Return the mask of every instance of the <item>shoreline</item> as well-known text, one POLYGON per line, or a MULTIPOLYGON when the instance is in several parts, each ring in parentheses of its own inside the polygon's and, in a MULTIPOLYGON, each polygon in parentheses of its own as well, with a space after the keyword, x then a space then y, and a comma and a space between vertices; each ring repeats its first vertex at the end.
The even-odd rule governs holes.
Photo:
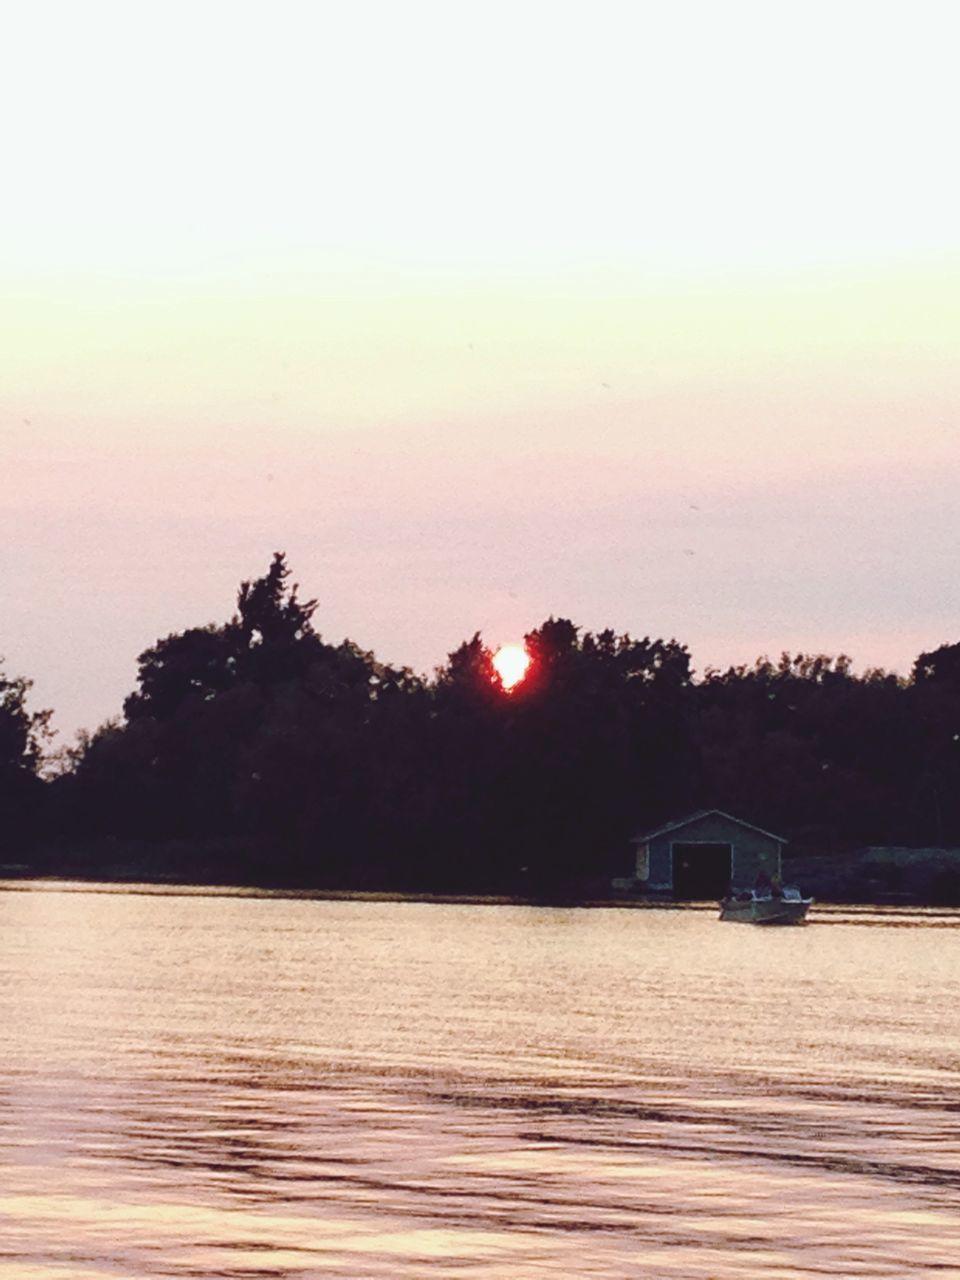
MULTIPOLYGON (((446 906, 504 906, 558 910, 654 910, 716 912, 719 904, 711 901, 682 901, 659 898, 590 897, 563 899, 502 894, 437 893, 384 890, 333 889, 216 883, 195 883, 160 880, 84 878, 49 875, 34 876, 0 877, 0 892, 116 894, 165 897, 218 897, 384 904, 416 904, 446 906)), ((928 902, 839 901, 815 899, 813 911, 831 916, 869 915, 881 911, 888 917, 937 917, 960 922, 960 907, 928 902)))
POLYGON ((610 908, 645 909, 713 909, 715 904, 708 902, 686 902, 649 898, 552 898, 504 894, 458 893, 437 893, 419 891, 343 889, 277 886, 212 882, 204 883, 132 878, 79 877, 50 874, 0 877, 0 891, 26 892, 127 893, 148 896, 244 897, 302 900, 386 903, 417 903, 445 905, 511 906, 583 909, 610 908))

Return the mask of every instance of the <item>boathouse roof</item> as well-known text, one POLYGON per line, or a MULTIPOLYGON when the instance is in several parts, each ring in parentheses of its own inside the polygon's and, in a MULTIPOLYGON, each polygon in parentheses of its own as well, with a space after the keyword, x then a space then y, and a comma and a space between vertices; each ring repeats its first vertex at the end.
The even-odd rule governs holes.
POLYGON ((645 843, 658 837, 683 828, 707 817, 716 816, 736 826, 756 832, 782 844, 788 843, 785 837, 775 834, 718 809, 708 809, 694 812, 683 817, 669 822, 650 831, 638 833, 630 838, 630 843, 645 843))

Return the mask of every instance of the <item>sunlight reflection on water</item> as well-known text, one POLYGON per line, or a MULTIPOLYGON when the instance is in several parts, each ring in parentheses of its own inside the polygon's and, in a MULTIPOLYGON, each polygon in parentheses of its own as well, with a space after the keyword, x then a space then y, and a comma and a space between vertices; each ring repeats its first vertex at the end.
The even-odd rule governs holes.
POLYGON ((215 1280, 454 1276, 651 1277, 655 1280, 960 1275, 960 1058, 960 917, 942 912, 820 912, 806 929, 768 931, 718 923, 713 912, 584 910, 311 901, 271 897, 31 891, 0 891, 0 1005, 5 1037, 0 1073, 0 1280, 136 1280, 160 1276, 215 1280))

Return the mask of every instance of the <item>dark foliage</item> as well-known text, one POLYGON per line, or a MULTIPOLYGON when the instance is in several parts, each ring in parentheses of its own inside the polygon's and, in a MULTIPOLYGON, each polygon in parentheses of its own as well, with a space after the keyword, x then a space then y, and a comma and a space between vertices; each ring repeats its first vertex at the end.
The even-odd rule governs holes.
MULTIPOLYGON (((508 693, 502 688, 480 634, 460 645, 429 680, 384 664, 350 642, 330 645, 312 627, 316 601, 300 601, 280 552, 263 577, 241 585, 232 619, 163 638, 139 657, 138 686, 124 704, 125 717, 82 739, 63 775, 51 787, 53 810, 65 840, 107 837, 146 844, 152 874, 190 874, 168 850, 206 846, 232 850, 218 866, 198 860, 195 876, 326 886, 446 891, 508 891, 550 897, 602 888, 621 870, 630 831, 701 806, 722 807, 790 837, 796 847, 828 853, 870 844, 960 844, 960 644, 920 656, 910 681, 877 670, 856 677, 846 656, 789 655, 692 679, 689 652, 676 641, 583 631, 566 618, 550 618, 524 638, 532 661, 527 678, 508 693)), ((7 684, 14 706, 11 749, 29 774, 44 718, 21 719, 24 683, 7 684)), ((938 891, 945 900, 957 892, 946 879, 938 891)))
POLYGON ((45 710, 30 712, 27 704, 32 682, 24 678, 5 676, 0 659, 0 812, 3 818, 0 828, 0 861, 4 862, 21 856, 24 844, 35 839, 43 819, 43 789, 37 774, 43 759, 44 748, 51 736, 49 725, 51 711, 45 710))

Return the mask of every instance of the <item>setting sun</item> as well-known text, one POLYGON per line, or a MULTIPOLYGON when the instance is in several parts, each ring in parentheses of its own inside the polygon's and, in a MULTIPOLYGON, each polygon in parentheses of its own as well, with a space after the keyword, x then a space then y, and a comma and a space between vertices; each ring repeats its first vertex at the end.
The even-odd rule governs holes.
POLYGON ((500 648, 493 657, 492 661, 495 669, 505 690, 510 690, 523 680, 530 665, 530 657, 523 645, 509 644, 500 648))

